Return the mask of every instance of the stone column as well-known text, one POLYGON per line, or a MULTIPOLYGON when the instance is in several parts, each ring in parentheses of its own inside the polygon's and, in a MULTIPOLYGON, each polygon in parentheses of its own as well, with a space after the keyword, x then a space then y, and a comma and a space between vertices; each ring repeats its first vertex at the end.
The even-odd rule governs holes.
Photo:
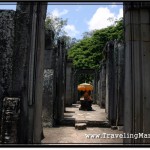
POLYGON ((72 93, 72 89, 71 91, 72 87, 72 60, 68 59, 67 61, 66 70, 66 101, 65 106, 70 106, 73 104, 72 93))
POLYGON ((115 121, 114 122, 114 117, 116 113, 114 109, 115 104, 114 97, 114 86, 115 82, 114 84, 115 79, 114 64, 114 42, 110 41, 111 42, 107 43, 106 48, 107 55, 106 62, 106 111, 108 119, 109 120, 111 125, 114 125, 115 121))
POLYGON ((56 58, 56 53, 54 47, 54 35, 53 31, 47 30, 46 29, 45 40, 45 46, 44 63, 44 75, 43 92, 43 109, 42 114, 43 126, 50 127, 52 127, 54 124, 54 109, 55 93, 54 89, 55 84, 55 80, 54 78, 55 74, 56 58))
POLYGON ((117 110, 116 111, 117 115, 116 113, 116 125, 122 126, 124 123, 124 57, 125 59, 124 50, 124 45, 121 41, 119 42, 116 41, 114 47, 114 49, 117 49, 117 55, 118 59, 117 57, 116 68, 117 70, 116 71, 117 75, 115 76, 117 77, 116 82, 116 94, 118 95, 115 95, 116 107, 117 110))
POLYGON ((43 89, 44 87, 43 94, 43 106, 42 117, 43 127, 52 127, 54 125, 53 120, 53 114, 54 116, 53 112, 54 96, 54 70, 50 68, 49 70, 48 68, 46 69, 45 67, 44 72, 44 85, 43 89))
POLYGON ((94 93, 93 99, 94 97, 93 103, 96 103, 97 99, 97 95, 98 85, 98 74, 96 70, 95 69, 94 78, 94 86, 93 95, 94 93))
POLYGON ((104 62, 103 62, 101 70, 101 94, 99 95, 101 95, 100 99, 101 99, 100 107, 103 108, 105 108, 106 94, 106 66, 104 62))
POLYGON ((63 89, 62 93, 64 105, 63 103, 63 107, 64 106, 63 110, 65 113, 65 109, 66 95, 66 71, 67 65, 66 67, 67 56, 67 52, 65 44, 66 44, 64 40, 62 46, 63 52, 62 50, 63 54, 63 81, 62 85, 63 89))
MULTIPOLYGON (((12 59, 13 55, 14 41, 14 19, 15 13, 14 11, 6 10, 0 10, 0 130, 2 125, 1 121, 2 115, 1 117, 2 111, 2 102, 5 97, 7 97, 11 96, 12 84, 12 59)), ((1 130, 0 132, 1 134, 1 130)))
POLYGON ((17 5, 15 23, 15 45, 13 57, 13 86, 12 91, 13 96, 19 97, 21 101, 21 118, 19 126, 20 126, 19 131, 19 139, 20 139, 19 143, 40 143, 41 139, 42 111, 42 104, 43 82, 43 69, 44 47, 44 42, 45 44, 44 37, 45 37, 44 28, 46 13, 46 3, 42 2, 33 2, 29 3, 19 2, 17 5))
POLYGON ((72 99, 74 104, 76 102, 75 97, 75 81, 76 77, 75 76, 75 71, 73 67, 72 72, 72 99))
POLYGON ((96 101, 99 106, 100 106, 101 102, 101 68, 98 73, 99 73, 99 77, 98 86, 97 97, 97 101, 96 101))
POLYGON ((73 88, 74 88, 73 94, 74 92, 73 96, 74 94, 73 100, 74 98, 73 102, 75 104, 78 100, 78 92, 77 88, 78 84, 78 75, 79 75, 76 69, 74 72, 74 84, 73 82, 74 86, 73 88))
MULTIPOLYGON (((125 101, 124 122, 124 132, 136 134, 141 133, 149 134, 150 132, 150 121, 149 117, 150 111, 150 18, 150 10, 149 12, 150 6, 150 2, 124 2, 124 15, 125 37, 125 93, 125 98, 124 96, 125 101)), ((136 140, 134 139, 124 139, 124 143, 150 143, 150 139, 148 138, 141 138, 136 140)))
POLYGON ((65 91, 64 88, 64 69, 63 71, 64 63, 63 65, 64 61, 64 57, 63 55, 64 47, 64 43, 63 39, 59 39, 58 42, 58 61, 57 63, 58 67, 57 74, 58 72, 57 77, 57 123, 60 123, 61 120, 63 120, 64 112, 64 95, 63 95, 65 91))

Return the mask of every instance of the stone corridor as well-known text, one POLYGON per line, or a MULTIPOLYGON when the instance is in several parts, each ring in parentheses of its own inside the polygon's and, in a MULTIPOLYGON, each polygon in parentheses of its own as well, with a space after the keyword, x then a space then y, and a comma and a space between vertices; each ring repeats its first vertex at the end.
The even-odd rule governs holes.
POLYGON ((44 134, 45 138, 42 140, 42 144, 83 144, 81 145, 88 144, 100 144, 98 145, 105 144, 121 144, 123 143, 123 139, 119 138, 88 138, 85 136, 89 134, 92 135, 96 135, 105 133, 108 134, 120 134, 123 132, 116 129, 116 130, 111 129, 106 118, 106 116, 105 109, 101 109, 98 105, 95 104, 91 107, 95 110, 93 111, 85 111, 79 110, 80 104, 74 104, 70 107, 66 107, 64 115, 64 120, 62 125, 60 126, 49 128, 44 128, 44 134), (81 130, 75 129, 75 124, 77 123, 85 123, 87 124, 87 128, 83 130, 81 130))
POLYGON ((71 123, 71 121, 76 123, 80 123, 82 122, 87 123, 87 126, 93 126, 91 127, 95 126, 95 127, 104 125, 104 123, 107 127, 108 125, 108 119, 107 121, 106 116, 105 109, 101 109, 98 105, 94 104, 92 105, 93 111, 87 111, 79 110, 80 104, 74 104, 70 107, 66 107, 64 115, 64 119, 65 123, 64 124, 68 122, 69 125, 69 120, 71 123))

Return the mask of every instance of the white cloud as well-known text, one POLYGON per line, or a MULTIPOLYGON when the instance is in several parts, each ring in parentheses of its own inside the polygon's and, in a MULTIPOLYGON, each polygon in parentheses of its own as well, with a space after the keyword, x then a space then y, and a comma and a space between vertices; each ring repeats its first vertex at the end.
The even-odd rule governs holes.
POLYGON ((70 24, 69 24, 65 26, 64 29, 67 33, 69 36, 74 37, 78 34, 79 34, 79 32, 75 27, 74 25, 70 24))
POLYGON ((52 15, 56 17, 60 17, 68 13, 69 11, 65 9, 62 11, 57 10, 59 9, 55 9, 52 11, 52 15))
POLYGON ((117 15, 117 19, 121 19, 119 18, 123 17, 123 10, 122 8, 119 10, 119 14, 117 15))
POLYGON ((113 24, 116 19, 118 19, 123 16, 123 10, 122 8, 120 9, 118 14, 116 16, 115 13, 113 13, 106 7, 101 7, 97 9, 95 13, 87 24, 88 24, 89 31, 90 30, 92 30, 105 28, 113 24))
POLYGON ((115 16, 114 14, 110 12, 110 11, 106 6, 105 8, 101 7, 100 9, 99 7, 91 19, 88 23, 89 27, 89 30, 99 29, 104 28, 111 25, 113 23, 109 21, 108 18, 114 18, 115 16))

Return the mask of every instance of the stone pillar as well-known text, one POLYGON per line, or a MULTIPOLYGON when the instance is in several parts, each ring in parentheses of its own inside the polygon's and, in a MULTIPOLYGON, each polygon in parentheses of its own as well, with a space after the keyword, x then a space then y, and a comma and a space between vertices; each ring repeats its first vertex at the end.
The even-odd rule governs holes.
POLYGON ((62 50, 63 54, 63 81, 62 85, 63 89, 62 93, 64 105, 63 103, 63 107, 64 106, 63 110, 65 113, 65 109, 66 95, 66 71, 67 65, 66 67, 67 62, 66 64, 67 58, 67 53, 65 44, 66 44, 64 40, 62 46, 63 52, 62 50))
POLYGON ((94 96, 93 95, 94 100, 93 98, 93 103, 96 103, 97 99, 97 95, 98 87, 98 74, 96 70, 95 69, 94 80, 94 88, 93 92, 94 96))
MULTIPOLYGON (((118 125, 123 125, 123 121, 124 101, 124 63, 124 47, 123 43, 120 43, 116 41, 114 42, 109 42, 106 46, 107 55, 106 60, 106 112, 108 115, 108 120, 109 120, 111 125, 120 126, 118 125)), ((105 83, 105 78, 104 81, 105 83)), ((105 94, 105 91, 104 92, 105 94)))
MULTIPOLYGON (((124 14, 125 36, 125 92, 124 100, 125 98, 124 124, 124 132, 129 133, 135 134, 142 133, 149 134, 150 132, 150 121, 149 117, 150 111, 150 18, 150 13, 149 8, 150 10, 150 2, 124 2, 124 14)), ((150 143, 150 139, 148 138, 141 138, 137 139, 124 139, 124 143, 150 143)))
POLYGON ((58 110, 59 96, 59 70, 58 72, 59 64, 58 66, 59 62, 59 50, 57 45, 55 48, 55 57, 56 55, 55 60, 55 67, 54 74, 55 72, 54 81, 54 106, 53 104, 54 109, 53 110, 54 114, 53 118, 54 116, 54 123, 53 121, 54 127, 57 123, 58 125, 58 110))
POLYGON ((96 101, 99 106, 100 106, 101 102, 101 68, 98 73, 99 73, 98 87, 97 96, 97 101, 96 101))
POLYGON ((75 70, 74 73, 74 84, 73 82, 74 86, 73 89, 74 87, 73 94, 74 92, 73 96, 74 94, 73 98, 74 100, 73 101, 74 105, 78 100, 78 92, 77 88, 78 84, 78 77, 79 73, 78 75, 77 70, 75 70))
POLYGON ((115 93, 116 109, 116 125, 122 126, 124 121, 124 65, 125 67, 124 62, 124 57, 125 59, 124 50, 124 44, 121 42, 117 42, 116 40, 114 47, 114 48, 117 53, 116 52, 117 57, 115 65, 116 70, 115 73, 116 71, 115 77, 116 75, 115 87, 116 93, 115 93))
POLYGON ((117 114, 113 112, 115 112, 114 108, 115 104, 114 99, 114 79, 115 81, 114 72, 114 44, 113 42, 109 42, 106 46, 107 57, 106 60, 106 111, 108 119, 109 120, 111 125, 113 125, 115 123, 114 119, 114 115, 117 114))
POLYGON ((54 109, 55 93, 55 78, 54 80, 55 76, 56 58, 56 53, 54 47, 54 35, 53 31, 46 30, 45 39, 45 46, 44 63, 44 75, 43 92, 43 105, 42 118, 43 126, 50 127, 52 127, 54 124, 54 109))
POLYGON ((101 93, 100 96, 101 94, 100 100, 101 98, 100 106, 101 108, 105 108, 106 94, 106 66, 104 62, 103 62, 101 70, 101 93))
POLYGON ((74 69, 72 69, 72 99, 74 104, 76 101, 75 97, 76 97, 75 89, 76 75, 74 74, 76 74, 74 69))
POLYGON ((68 59, 67 61, 66 70, 66 101, 65 106, 71 106, 73 104, 72 93, 72 60, 68 59))
POLYGON ((64 73, 64 51, 63 53, 65 46, 64 48, 64 43, 63 39, 59 39, 58 42, 58 59, 57 63, 58 67, 57 74, 57 84, 56 82, 57 86, 57 123, 59 123, 63 120, 64 114, 64 95, 65 89, 64 78, 65 80, 64 73))
MULTIPOLYGON (((2 125, 1 121, 2 117, 2 102, 5 96, 6 97, 11 96, 12 84, 12 60, 14 44, 14 19, 15 13, 14 11, 6 10, 0 10, 0 131, 1 129, 1 125, 2 125)), ((0 132, 1 134, 1 130, 0 132)))
POLYGON ((44 48, 45 40, 44 42, 45 37, 44 28, 46 13, 46 3, 42 2, 32 2, 30 3, 18 2, 16 11, 15 26, 15 45, 13 57, 13 82, 12 95, 20 98, 21 104, 21 118, 19 126, 19 143, 39 143, 41 142, 42 108, 42 104, 43 82, 43 68, 44 48))

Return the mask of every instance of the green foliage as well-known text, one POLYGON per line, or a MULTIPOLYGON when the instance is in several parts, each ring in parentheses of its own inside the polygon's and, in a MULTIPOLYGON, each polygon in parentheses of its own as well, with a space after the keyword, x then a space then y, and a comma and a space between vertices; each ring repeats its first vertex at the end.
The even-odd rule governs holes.
POLYGON ((90 32, 88 35, 87 31, 84 35, 84 38, 78 42, 69 50, 68 57, 73 59, 73 63, 75 68, 86 68, 97 69, 101 66, 99 65, 100 61, 104 58, 103 50, 105 45, 108 41, 115 40, 123 40, 123 19, 118 20, 120 21, 116 21, 114 25, 100 30, 97 30, 90 32))
POLYGON ((88 83, 92 83, 92 81, 94 78, 94 76, 89 74, 79 74, 78 79, 78 84, 85 83, 85 82, 88 83))
POLYGON ((72 47, 77 41, 77 39, 76 38, 72 38, 69 36, 67 36, 67 34, 64 29, 64 28, 67 24, 67 19, 63 20, 62 18, 56 17, 49 13, 49 15, 47 15, 45 22, 45 28, 47 33, 53 33, 49 31, 53 31, 54 37, 54 39, 53 37, 55 43, 57 43, 57 41, 59 38, 63 38, 66 44, 66 49, 68 49, 72 47))
POLYGON ((63 29, 64 26, 67 25, 67 20, 63 20, 62 18, 56 17, 51 14, 49 14, 46 18, 45 22, 45 26, 46 30, 50 30, 54 31, 55 37, 55 39, 58 39, 58 37, 66 35, 66 33, 63 29))

